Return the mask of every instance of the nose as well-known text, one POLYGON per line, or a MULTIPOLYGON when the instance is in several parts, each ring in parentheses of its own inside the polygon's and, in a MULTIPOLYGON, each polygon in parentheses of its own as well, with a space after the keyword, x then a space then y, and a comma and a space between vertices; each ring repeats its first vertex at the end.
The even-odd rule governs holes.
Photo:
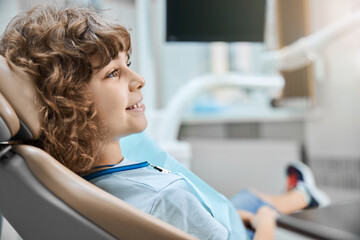
POLYGON ((145 80, 141 75, 136 73, 136 72, 131 71, 131 80, 130 84, 129 88, 130 86, 130 91, 134 91, 139 90, 145 85, 145 80))

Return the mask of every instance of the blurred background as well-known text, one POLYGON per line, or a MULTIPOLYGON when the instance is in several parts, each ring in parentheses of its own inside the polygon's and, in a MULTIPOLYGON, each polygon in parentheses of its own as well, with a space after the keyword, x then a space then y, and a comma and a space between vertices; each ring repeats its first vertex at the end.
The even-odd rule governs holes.
POLYGON ((360 4, 359 0, 258 0, 254 1, 124 0, 72 0, 61 1, 15 0, 10 1, 0 0, 0 34, 4 31, 9 20, 21 11, 41 3, 62 5, 91 6, 100 10, 109 18, 127 27, 131 32, 133 48, 131 68, 143 75, 147 82, 143 94, 149 120, 148 132, 166 150, 220 192, 229 197, 242 188, 253 187, 271 194, 277 194, 285 190, 284 168, 290 162, 303 161, 312 168, 318 185, 329 194, 333 202, 360 198, 360 27, 359 13, 360 4))

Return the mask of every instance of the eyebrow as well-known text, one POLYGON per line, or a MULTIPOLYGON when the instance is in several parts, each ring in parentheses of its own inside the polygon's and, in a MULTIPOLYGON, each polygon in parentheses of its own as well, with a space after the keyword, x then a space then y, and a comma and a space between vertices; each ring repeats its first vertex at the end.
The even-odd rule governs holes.
MULTIPOLYGON (((103 70, 114 61, 115 61, 116 65, 118 61, 119 63, 123 62, 121 60, 121 58, 117 57, 115 60, 115 58, 110 61, 107 65, 100 69, 94 71, 94 74, 101 74, 99 73, 103 70)), ((127 65, 130 58, 131 57, 127 54, 126 53, 125 58, 126 58, 125 65, 127 65)), ((106 74, 108 71, 105 72, 105 73, 106 74)))

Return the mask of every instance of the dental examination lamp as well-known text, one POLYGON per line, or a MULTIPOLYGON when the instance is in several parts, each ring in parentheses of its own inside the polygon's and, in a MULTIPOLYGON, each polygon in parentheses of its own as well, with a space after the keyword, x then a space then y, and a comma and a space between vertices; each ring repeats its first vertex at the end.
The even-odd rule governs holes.
POLYGON ((244 89, 251 89, 266 90, 271 97, 279 96, 284 86, 284 79, 279 75, 271 76, 241 75, 237 73, 225 73, 223 74, 210 74, 197 77, 190 81, 181 88, 171 100, 163 111, 160 126, 162 127, 158 131, 156 138, 162 141, 176 141, 184 113, 194 99, 201 93, 219 87, 238 87, 244 89))
POLYGON ((360 11, 357 11, 331 24, 308 36, 299 39, 293 43, 289 45, 278 50, 270 51, 263 54, 262 58, 262 62, 263 66, 271 66, 278 70, 295 70, 313 62, 318 60, 319 51, 329 43, 337 38, 342 36, 348 32, 360 27, 360 11))

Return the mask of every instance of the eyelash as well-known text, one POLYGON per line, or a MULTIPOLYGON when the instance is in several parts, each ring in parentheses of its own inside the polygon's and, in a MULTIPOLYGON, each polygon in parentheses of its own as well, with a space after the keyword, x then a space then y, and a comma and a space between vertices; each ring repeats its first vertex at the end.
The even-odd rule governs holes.
POLYGON ((114 70, 109 74, 106 76, 107 78, 118 77, 119 75, 119 69, 116 69, 114 70), (117 73, 117 76, 114 75, 115 76, 110 76, 112 75, 115 73, 117 73))
MULTIPOLYGON (((119 68, 116 69, 111 72, 111 73, 106 76, 107 78, 118 77, 116 76, 110 76, 116 72, 119 76, 119 68)), ((130 60, 127 64, 127 67, 130 67, 131 66, 131 62, 130 60)))

